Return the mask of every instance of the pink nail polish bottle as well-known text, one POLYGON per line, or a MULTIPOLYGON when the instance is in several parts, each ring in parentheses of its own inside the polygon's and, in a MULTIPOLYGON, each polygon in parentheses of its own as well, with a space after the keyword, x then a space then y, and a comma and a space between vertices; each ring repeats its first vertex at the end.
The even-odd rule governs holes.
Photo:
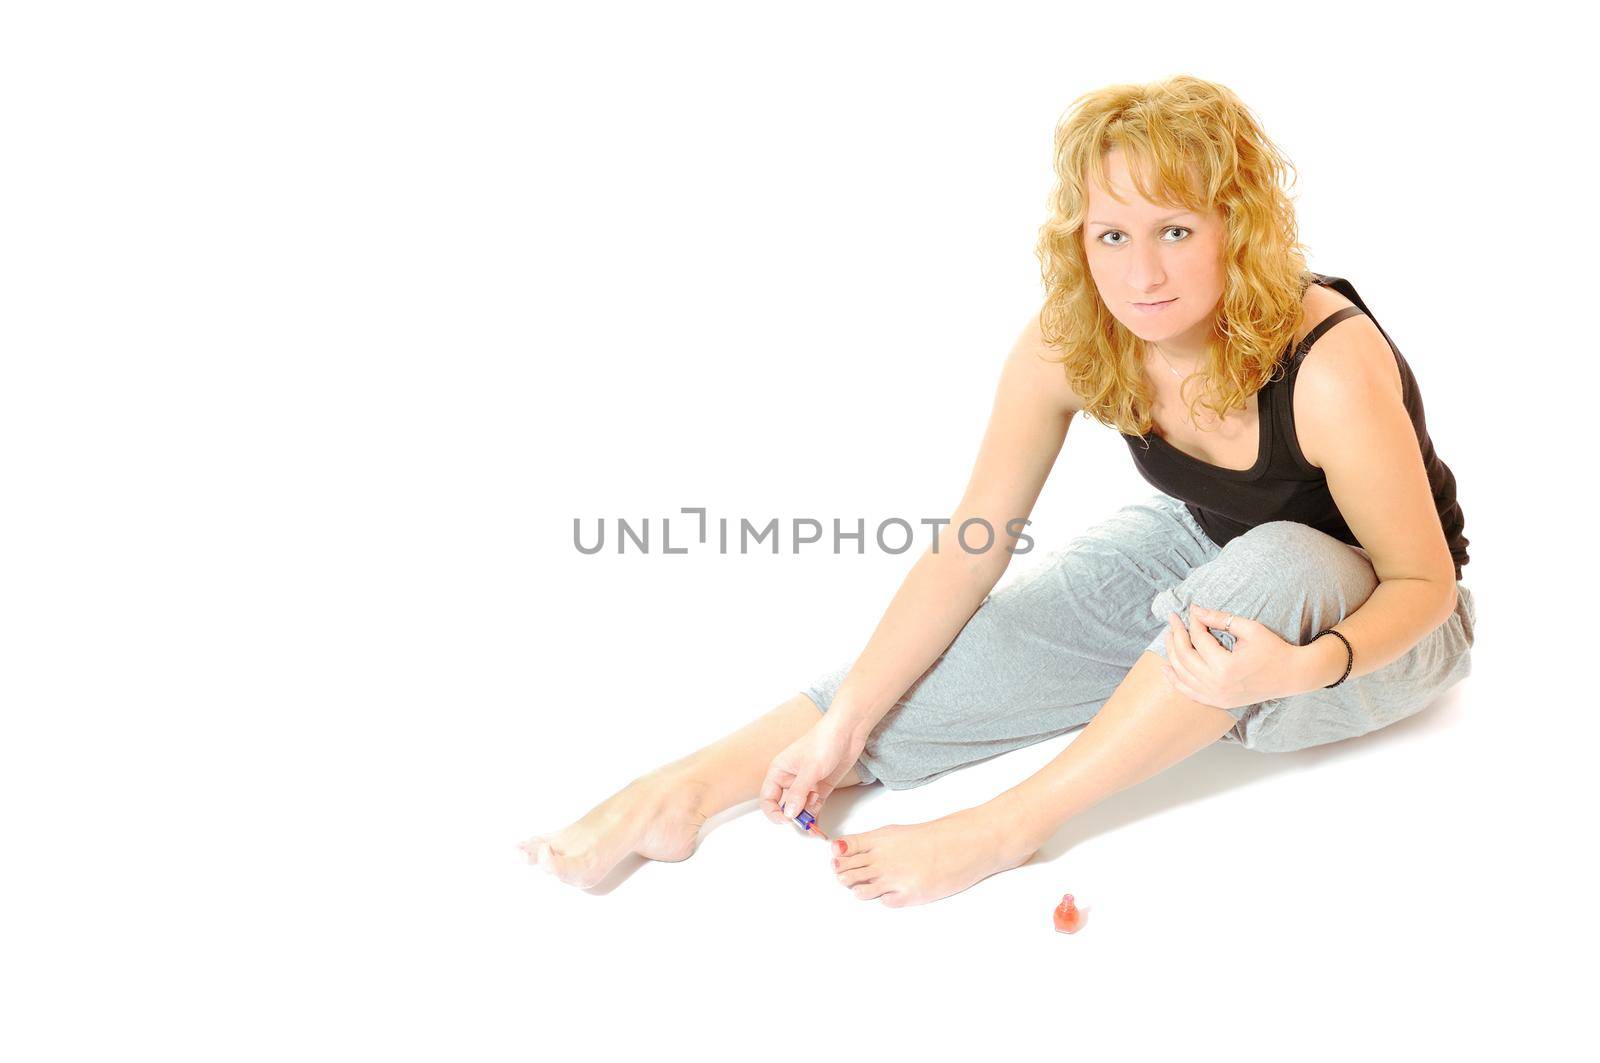
POLYGON ((1065 894, 1053 914, 1054 927, 1058 932, 1073 933, 1080 929, 1083 924, 1083 917, 1075 905, 1074 898, 1072 894, 1065 894))

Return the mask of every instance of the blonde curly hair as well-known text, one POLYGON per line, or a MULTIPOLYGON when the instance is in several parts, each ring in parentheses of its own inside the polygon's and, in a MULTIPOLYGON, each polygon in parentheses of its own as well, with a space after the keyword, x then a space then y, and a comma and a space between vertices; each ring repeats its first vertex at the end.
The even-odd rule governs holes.
POLYGON ((1191 420, 1200 401, 1222 418, 1270 380, 1301 319, 1302 299, 1310 278, 1293 208, 1282 179, 1293 172, 1292 163, 1268 140, 1250 110, 1226 87, 1185 74, 1152 83, 1112 85, 1080 96, 1057 124, 1054 137, 1054 167, 1058 182, 1049 199, 1050 217, 1040 228, 1037 249, 1047 296, 1039 320, 1045 343, 1059 351, 1070 385, 1085 401, 1083 412, 1127 435, 1145 436, 1151 431, 1153 395, 1147 391, 1142 366, 1142 341, 1110 313, 1093 282, 1082 240, 1090 179, 1107 188, 1104 156, 1113 149, 1122 149, 1137 191, 1149 201, 1201 212, 1219 211, 1225 223, 1224 287, 1201 372, 1207 388, 1188 405, 1191 420))

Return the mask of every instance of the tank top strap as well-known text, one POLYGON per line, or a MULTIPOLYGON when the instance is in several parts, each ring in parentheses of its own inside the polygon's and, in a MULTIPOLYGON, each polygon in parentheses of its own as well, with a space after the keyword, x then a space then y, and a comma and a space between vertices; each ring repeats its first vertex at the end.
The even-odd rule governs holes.
POLYGON ((1321 335, 1334 325, 1347 318, 1354 315, 1360 315, 1364 312, 1356 306, 1347 306, 1339 309, 1317 324, 1306 336, 1292 354, 1291 361, 1298 362, 1309 350, 1321 335))
POLYGON ((1263 393, 1263 401, 1268 408, 1262 412, 1270 418, 1270 430, 1273 435, 1275 461, 1285 463, 1287 468, 1300 472, 1316 472, 1300 455, 1293 409, 1293 391, 1300 367, 1306 355, 1323 333, 1346 318, 1364 313, 1357 306, 1347 306, 1335 311, 1316 325, 1275 372, 1271 382, 1278 385, 1263 393))

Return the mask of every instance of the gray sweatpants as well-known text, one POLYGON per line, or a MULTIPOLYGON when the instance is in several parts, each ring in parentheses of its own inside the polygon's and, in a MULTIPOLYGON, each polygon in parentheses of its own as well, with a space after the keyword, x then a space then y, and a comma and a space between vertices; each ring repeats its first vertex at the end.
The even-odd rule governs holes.
MULTIPOLYGON (((1187 625, 1190 603, 1256 619, 1293 644, 1302 644, 1358 609, 1379 584, 1367 553, 1301 523, 1282 521, 1262 524, 1218 548, 1179 501, 1161 493, 1145 502, 1127 506, 989 595, 941 657, 921 676, 873 730, 855 769, 862 779, 897 790, 920 786, 958 768, 1055 737, 1086 724, 1113 693, 1145 649, 1165 657, 1164 632, 1168 612, 1177 612, 1187 625)), ((1458 603, 1452 616, 1390 665, 1338 685, 1228 710, 1239 722, 1222 738, 1260 751, 1290 751, 1366 734, 1418 712, 1469 673, 1475 611, 1469 590, 1458 582, 1458 603)), ((825 712, 850 666, 845 664, 804 691, 825 712)), ((1211 628, 1223 647, 1232 649, 1233 635, 1211 628)))

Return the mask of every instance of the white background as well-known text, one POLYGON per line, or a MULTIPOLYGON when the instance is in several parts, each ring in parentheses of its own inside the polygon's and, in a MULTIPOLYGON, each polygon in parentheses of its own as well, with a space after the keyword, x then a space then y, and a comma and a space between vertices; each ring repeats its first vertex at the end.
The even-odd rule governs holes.
MULTIPOLYGON (((1136 14, 1057 6, 456 4, 8 5, 0 35, 0 269, 4 729, 0 1052, 10 1059, 549 1059, 589 1044, 623 1055, 878 1059, 1035 1050, 1082 1058, 1321 1058, 1475 1048, 1556 1058, 1577 1052, 1582 980, 1563 969, 1593 949, 1589 763, 1593 740, 1593 271, 1588 40, 1542 4, 1414 16, 1398 5, 1142 5, 1136 14), (1081 92, 1185 71, 1238 91, 1299 170, 1296 205, 1312 268, 1353 281, 1416 371, 1437 451, 1457 475, 1479 612, 1473 676, 1419 716, 1362 740, 1276 757, 1220 744, 1075 819, 1032 863, 934 905, 896 910, 856 899, 832 879, 824 848, 742 806, 715 820, 685 864, 626 863, 600 890, 582 893, 528 866, 515 842, 569 823, 627 780, 735 729, 858 652, 915 555, 855 554, 578 554, 572 519, 661 518, 693 505, 733 519, 947 517, 965 486, 1005 353, 1042 296, 1033 240, 1045 214, 1054 121, 1081 92), (1049 914, 1064 891, 1091 909, 1084 932, 1056 935, 1049 914)), ((1032 521, 1040 556, 1149 490, 1111 430, 1078 420, 1032 521)), ((1071 734, 908 791, 846 790, 824 812, 833 833, 922 821, 987 800, 1059 754, 1071 734)))

